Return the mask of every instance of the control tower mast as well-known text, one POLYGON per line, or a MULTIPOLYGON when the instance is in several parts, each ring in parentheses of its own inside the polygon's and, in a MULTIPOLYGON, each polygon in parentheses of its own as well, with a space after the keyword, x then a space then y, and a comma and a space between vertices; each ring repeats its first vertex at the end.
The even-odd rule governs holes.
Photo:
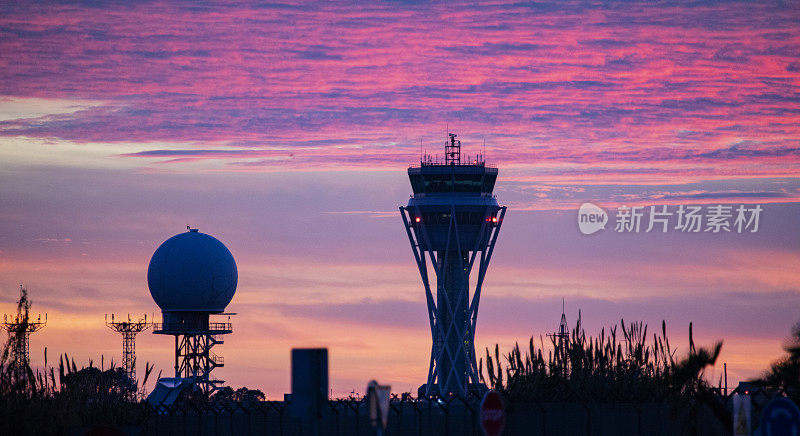
POLYGON ((500 206, 492 194, 498 172, 497 168, 486 165, 481 154, 474 159, 462 160, 461 144, 451 132, 446 144, 444 161, 434 161, 427 155, 418 166, 409 167, 408 173, 414 194, 406 207, 400 207, 401 214, 425 290, 432 341, 431 355, 427 383, 420 387, 419 395, 432 396, 463 395, 482 388, 479 379, 474 342, 481 290, 506 210, 506 206, 500 206), (433 269, 436 280, 435 293, 429 279, 429 267, 433 269), (476 267, 474 288, 470 286, 470 275, 476 267))

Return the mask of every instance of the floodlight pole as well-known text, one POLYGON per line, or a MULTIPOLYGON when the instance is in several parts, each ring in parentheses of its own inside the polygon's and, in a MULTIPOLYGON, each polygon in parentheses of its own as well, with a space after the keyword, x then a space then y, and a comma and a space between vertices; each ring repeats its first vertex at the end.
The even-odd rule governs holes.
MULTIPOLYGON (((47 323, 47 315, 45 312, 45 320, 41 321, 41 315, 38 315, 36 321, 31 321, 28 312, 29 306, 21 303, 20 307, 24 305, 24 313, 19 313, 10 317, 4 314, 4 319, 2 326, 8 333, 11 345, 12 363, 15 372, 20 376, 30 366, 29 345, 29 340, 30 334, 34 333, 44 328, 47 323)), ((24 287, 20 284, 20 303, 26 292, 24 287)))
POLYGON ((147 321, 146 314, 141 318, 135 321, 132 321, 129 313, 126 320, 119 321, 115 320, 115 316, 112 312, 111 317, 111 321, 108 320, 108 315, 105 316, 105 323, 108 328, 122 334, 123 338, 123 367, 128 378, 135 386, 136 380, 136 366, 135 343, 135 335, 147 329, 153 324, 147 321))

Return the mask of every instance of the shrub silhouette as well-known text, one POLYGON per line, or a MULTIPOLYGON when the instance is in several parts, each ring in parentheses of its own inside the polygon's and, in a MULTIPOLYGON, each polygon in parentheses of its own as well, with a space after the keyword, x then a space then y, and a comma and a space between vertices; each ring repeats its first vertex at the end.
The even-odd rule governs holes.
POLYGON ((782 391, 796 403, 800 403, 800 322, 793 326, 790 337, 784 344, 783 349, 786 351, 787 355, 772 363, 769 368, 760 379, 755 380, 756 383, 765 387, 782 391))

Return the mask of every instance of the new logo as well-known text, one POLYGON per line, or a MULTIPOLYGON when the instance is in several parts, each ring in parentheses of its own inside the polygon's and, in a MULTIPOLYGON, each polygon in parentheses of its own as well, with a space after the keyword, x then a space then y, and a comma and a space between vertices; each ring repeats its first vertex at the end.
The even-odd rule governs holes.
POLYGON ((604 210, 596 205, 587 202, 581 205, 578 212, 578 223, 579 229, 583 234, 588 235, 592 234, 604 229, 608 221, 608 215, 604 210))

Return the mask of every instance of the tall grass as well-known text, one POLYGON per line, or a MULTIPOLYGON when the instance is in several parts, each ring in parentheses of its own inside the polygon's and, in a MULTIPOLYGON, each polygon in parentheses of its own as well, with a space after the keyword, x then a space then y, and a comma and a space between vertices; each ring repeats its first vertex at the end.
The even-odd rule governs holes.
POLYGON ((627 323, 623 320, 608 330, 604 328, 597 337, 587 337, 579 315, 578 320, 568 339, 549 338, 553 350, 544 352, 544 341, 540 338, 540 348, 531 337, 524 355, 518 344, 502 358, 497 345, 493 354, 486 348, 486 378, 483 374, 483 359, 481 359, 481 380, 513 401, 646 401, 660 401, 668 397, 696 397, 706 395, 711 388, 704 378, 704 368, 714 364, 721 350, 722 342, 717 342, 710 349, 695 347, 691 323, 689 327, 689 350, 686 356, 677 361, 667 335, 666 324, 662 322, 661 331, 648 336, 648 327, 641 322, 627 323))

